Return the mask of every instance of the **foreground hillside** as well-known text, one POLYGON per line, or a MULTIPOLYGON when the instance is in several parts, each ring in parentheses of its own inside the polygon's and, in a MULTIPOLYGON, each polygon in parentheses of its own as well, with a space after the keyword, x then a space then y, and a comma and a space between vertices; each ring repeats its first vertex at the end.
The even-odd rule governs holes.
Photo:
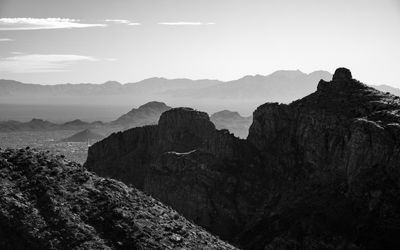
POLYGON ((0 150, 0 249, 136 249, 233 249, 235 248, 221 241, 188 221, 170 208, 137 190, 129 187, 120 182, 110 179, 101 178, 86 170, 80 165, 66 160, 61 156, 55 156, 29 149, 19 150, 0 150))
POLYGON ((247 249, 398 249, 400 245, 400 187, 400 98, 371 88, 354 79, 349 70, 341 68, 336 70, 331 82, 320 81, 316 92, 290 104, 267 103, 259 107, 253 114, 253 122, 246 140, 238 139, 224 130, 216 130, 205 113, 186 108, 177 108, 163 113, 157 126, 142 127, 115 134, 90 147, 86 166, 101 175, 114 177, 132 184, 173 207, 198 224, 218 235, 247 249))

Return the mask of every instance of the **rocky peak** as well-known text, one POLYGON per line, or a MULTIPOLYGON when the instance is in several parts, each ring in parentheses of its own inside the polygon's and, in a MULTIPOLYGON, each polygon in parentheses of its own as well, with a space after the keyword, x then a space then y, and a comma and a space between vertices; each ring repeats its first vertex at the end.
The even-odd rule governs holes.
POLYGON ((183 107, 181 108, 174 108, 170 110, 163 113, 160 118, 159 123, 159 127, 167 127, 176 129, 182 127, 192 129, 199 129, 203 130, 216 129, 211 122, 207 113, 195 110, 191 108, 183 107))
POLYGON ((175 150, 193 150, 202 143, 205 139, 210 138, 215 130, 215 125, 211 122, 207 113, 194 110, 190 108, 175 108, 163 113, 160 118, 159 123, 160 138, 164 145, 167 145, 175 150))
POLYGON ((377 91, 352 78, 350 70, 338 69, 333 80, 329 82, 321 81, 316 92, 290 104, 268 103, 257 108, 247 139, 241 140, 221 131, 214 130, 207 114, 187 108, 172 109, 162 115, 158 126, 138 128, 114 135, 90 147, 87 166, 97 173, 118 178, 132 184, 172 206, 197 223, 246 249, 397 249, 400 244, 399 238, 400 198, 400 171, 398 167, 400 160, 400 105, 397 97, 377 91))
POLYGON ((337 115, 343 115, 349 118, 359 118, 367 116, 370 119, 376 121, 384 120, 398 122, 398 117, 392 114, 392 111, 396 110, 400 107, 399 97, 386 93, 381 92, 360 82, 352 77, 350 71, 344 68, 340 68, 336 70, 334 78, 332 81, 328 82, 321 80, 318 85, 317 91, 310 95, 293 103, 292 107, 296 106, 306 108, 322 111, 337 115))
POLYGON ((317 89, 320 92, 324 92, 347 93, 352 93, 350 92, 371 88, 366 85, 353 78, 350 70, 346 68, 339 68, 337 69, 336 69, 334 74, 332 78, 332 81, 328 82, 324 80, 320 80, 317 89))
POLYGON ((341 68, 336 69, 332 79, 334 80, 332 81, 349 81, 353 79, 352 76, 351 71, 348 69, 343 67, 341 68))

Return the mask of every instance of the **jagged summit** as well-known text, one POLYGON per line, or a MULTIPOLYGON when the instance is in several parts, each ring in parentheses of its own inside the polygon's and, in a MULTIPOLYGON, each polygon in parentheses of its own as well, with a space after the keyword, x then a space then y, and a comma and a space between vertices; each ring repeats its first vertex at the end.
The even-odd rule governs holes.
POLYGON ((159 125, 169 124, 177 126, 184 123, 184 124, 194 122, 201 121, 205 121, 211 123, 209 117, 207 113, 195 110, 191 108, 185 107, 181 107, 179 108, 174 108, 170 110, 163 113, 160 117, 159 125))
POLYGON ((320 80, 319 84, 318 85, 317 90, 321 92, 342 92, 342 93, 356 90, 361 89, 371 89, 371 88, 355 79, 353 79, 352 74, 350 70, 346 68, 339 68, 337 69, 336 69, 334 74, 332 78, 332 81, 328 82, 324 80, 320 80))
POLYGON ((190 108, 175 108, 165 112, 161 116, 158 124, 159 128, 160 139, 163 145, 166 150, 173 149, 178 152, 182 152, 194 149, 200 145, 202 141, 212 136, 215 130, 215 125, 211 122, 207 113, 194 110, 190 108))
POLYGON ((328 82, 321 80, 318 85, 317 91, 308 96, 294 102, 292 103, 295 105, 299 105, 319 110, 323 110, 330 113, 341 114, 347 117, 358 118, 364 117, 376 121, 389 121, 391 116, 392 120, 398 122, 398 116, 393 116, 392 111, 400 109, 399 97, 386 93, 374 89, 353 78, 350 70, 343 68, 338 68, 336 71, 332 81, 328 82))
POLYGON ((350 70, 346 68, 342 67, 336 69, 334 74, 332 78, 333 81, 348 81, 353 79, 352 76, 352 74, 350 70))

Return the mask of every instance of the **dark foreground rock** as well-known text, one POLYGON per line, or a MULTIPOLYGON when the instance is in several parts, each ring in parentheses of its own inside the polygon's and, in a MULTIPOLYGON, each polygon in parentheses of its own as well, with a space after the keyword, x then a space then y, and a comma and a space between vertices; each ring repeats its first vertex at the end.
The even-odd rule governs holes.
POLYGON ((350 70, 340 68, 335 73, 331 82, 320 81, 316 92, 290 104, 267 103, 259 107, 253 114, 253 122, 246 140, 241 140, 224 131, 216 130, 206 114, 189 109, 173 109, 164 113, 160 118, 159 125, 133 129, 122 133, 114 134, 90 147, 86 166, 103 176, 111 176, 132 184, 169 204, 189 218, 218 235, 247 249, 400 249, 400 148, 400 98, 371 88, 352 78, 350 70))
POLYGON ((187 220, 170 208, 137 190, 129 187, 118 181, 99 177, 88 171, 80 165, 66 160, 61 156, 54 156, 28 149, 19 150, 0 150, 0 249, 235 249, 187 220))
POLYGON ((90 147, 89 156, 85 164, 100 175, 118 178, 124 182, 133 184, 138 188, 156 197, 168 205, 172 205, 185 216, 213 232, 218 232, 221 237, 229 240, 241 231, 247 218, 259 207, 263 197, 261 179, 256 178, 257 169, 251 172, 247 171, 242 167, 250 164, 259 165, 260 161, 251 151, 246 141, 237 138, 225 130, 217 130, 206 113, 187 108, 176 108, 161 114, 159 125, 134 128, 125 132, 119 132, 90 147))

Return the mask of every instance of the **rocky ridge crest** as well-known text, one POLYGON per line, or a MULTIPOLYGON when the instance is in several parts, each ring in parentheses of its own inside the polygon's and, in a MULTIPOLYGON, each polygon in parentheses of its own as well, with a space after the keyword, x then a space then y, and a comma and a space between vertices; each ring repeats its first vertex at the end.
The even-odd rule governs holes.
POLYGON ((400 106, 399 97, 377 91, 354 79, 348 69, 338 68, 331 82, 320 81, 316 92, 290 104, 266 103, 256 109, 247 140, 238 139, 223 130, 217 130, 207 123, 208 116, 185 109, 174 109, 163 113, 158 126, 138 128, 115 134, 91 147, 86 165, 99 174, 115 177, 132 184, 175 208, 189 218, 216 234, 247 249, 396 249, 400 244, 396 236, 400 233, 400 170, 398 166, 400 162, 400 106))

